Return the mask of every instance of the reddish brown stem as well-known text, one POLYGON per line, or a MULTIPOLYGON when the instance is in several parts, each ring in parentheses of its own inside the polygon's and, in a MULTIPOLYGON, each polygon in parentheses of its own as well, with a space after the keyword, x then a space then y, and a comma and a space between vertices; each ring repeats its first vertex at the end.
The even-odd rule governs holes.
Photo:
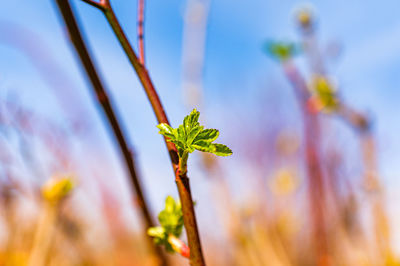
POLYGON ((139 56, 139 60, 142 65, 145 65, 145 60, 144 41, 144 18, 145 0, 138 0, 138 13, 137 18, 138 16, 137 22, 138 42, 139 56))
MULTIPOLYGON (((194 266, 200 266, 205 265, 205 261, 203 255, 201 247, 200 239, 193 206, 193 202, 189 184, 189 180, 186 175, 184 176, 177 175, 179 161, 176 147, 173 143, 167 141, 166 136, 164 138, 170 157, 181 202, 183 210, 185 231, 187 232, 190 251, 190 264, 194 266)), ((130 62, 135 70, 138 77, 147 95, 157 119, 158 123, 165 123, 169 125, 169 122, 160 99, 147 70, 140 62, 136 54, 126 36, 108 0, 104 1, 99 9, 102 10, 107 20, 115 34, 130 62)))
POLYGON ((314 233, 316 249, 318 256, 318 265, 322 266, 329 265, 325 260, 327 259, 327 238, 325 217, 326 213, 324 211, 326 207, 325 200, 325 190, 324 181, 322 173, 317 145, 320 141, 320 133, 319 131, 320 127, 318 117, 314 114, 307 113, 303 112, 304 117, 306 161, 309 179, 310 206, 314 225, 314 233))
POLYGON ((365 133, 369 134, 371 130, 371 123, 367 116, 355 110, 348 105, 344 103, 340 103, 337 112, 338 115, 351 126, 361 134, 365 133))
MULTIPOLYGON (((144 66, 140 62, 121 27, 113 11, 110 7, 105 6, 104 12, 105 16, 126 54, 130 62, 134 68, 140 81, 151 104, 153 110, 156 116, 158 123, 164 123, 169 124, 169 122, 159 97, 153 84, 148 72, 144 66)), ((178 157, 176 148, 174 144, 170 142, 167 142, 166 138, 164 137, 171 159, 173 166, 174 172, 178 167, 178 157)))
MULTIPOLYGON (((141 211, 147 228, 154 226, 154 223, 152 218, 143 193, 141 187, 138 177, 136 173, 135 164, 132 155, 130 151, 125 137, 110 100, 94 65, 84 41, 80 30, 69 2, 68 0, 55 0, 58 7, 69 34, 71 41, 88 76, 96 95, 96 100, 102 108, 116 139, 124 159, 130 175, 130 178, 137 196, 141 211)), ((167 265, 167 261, 161 250, 153 245, 150 238, 148 237, 149 244, 154 250, 155 254, 158 254, 164 265, 167 265)))
POLYGON ((189 180, 186 174, 181 175, 178 170, 176 173, 176 179, 175 179, 179 194, 182 205, 182 210, 185 228, 186 228, 187 235, 190 252, 190 265, 197 266, 201 266, 205 265, 205 261, 203 256, 202 251, 196 218, 195 216, 194 207, 190 187, 189 180), (192 204, 183 204, 183 202, 189 202, 192 204), (189 227, 192 230, 188 230, 189 227))
MULTIPOLYGON (((303 39, 303 47, 305 47, 305 55, 309 62, 310 67, 312 72, 319 75, 326 76, 326 68, 324 62, 323 57, 319 48, 318 42, 315 30, 315 27, 303 27, 302 35, 303 39)), ((370 122, 367 116, 350 107, 350 106, 342 102, 340 102, 336 113, 346 122, 348 123, 357 130, 362 133, 368 132, 370 129, 370 122)))
MULTIPOLYGON (((371 122, 368 116, 360 112, 343 102, 340 102, 338 107, 335 113, 352 127, 358 133, 361 142, 365 173, 365 180, 366 190, 369 192, 375 192, 374 197, 370 197, 373 210, 374 223, 376 228, 376 236, 377 242, 381 244, 380 247, 381 251, 385 256, 391 253, 389 234, 389 228, 387 216, 384 206, 384 195, 383 195, 377 169, 375 143, 372 130, 371 122)), ((319 49, 315 29, 311 27, 308 31, 303 31, 303 42, 305 47, 309 47, 306 50, 306 54, 309 60, 312 72, 322 75, 326 75, 324 61, 319 49)))
POLYGON ((319 123, 317 115, 310 112, 307 105, 309 94, 305 81, 292 62, 286 61, 284 64, 284 70, 287 78, 290 82, 295 91, 299 104, 301 107, 304 124, 304 132, 305 148, 307 169, 309 180, 309 192, 310 197, 309 201, 310 205, 311 216, 313 220, 314 236, 315 241, 314 242, 317 254, 317 265, 330 265, 327 261, 327 238, 324 215, 325 201, 325 195, 324 182, 319 157, 317 145, 320 142, 319 123))
POLYGON ((96 0, 81 0, 84 2, 94 7, 98 8, 103 9, 106 4, 108 4, 108 0, 102 0, 99 2, 94 1, 96 0))

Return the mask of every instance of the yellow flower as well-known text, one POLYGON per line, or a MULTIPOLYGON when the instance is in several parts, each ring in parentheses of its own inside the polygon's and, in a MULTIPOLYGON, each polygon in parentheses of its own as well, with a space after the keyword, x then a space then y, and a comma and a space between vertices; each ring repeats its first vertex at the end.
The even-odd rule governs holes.
POLYGON ((70 177, 66 177, 64 178, 53 178, 51 179, 47 182, 45 184, 42 188, 42 194, 45 199, 50 202, 57 202, 59 201, 68 195, 74 187, 74 183, 70 177))

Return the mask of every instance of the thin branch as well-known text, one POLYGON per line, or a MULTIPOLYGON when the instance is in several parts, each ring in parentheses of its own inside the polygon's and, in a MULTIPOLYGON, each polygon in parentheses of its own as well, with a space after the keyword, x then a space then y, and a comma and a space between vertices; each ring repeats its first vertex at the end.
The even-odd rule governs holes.
POLYGON ((314 236, 314 246, 318 255, 317 261, 327 257, 328 253, 327 238, 325 216, 326 194, 323 174, 322 172, 318 146, 319 141, 320 143, 320 129, 319 120, 317 114, 311 113, 307 107, 307 103, 309 96, 309 94, 306 83, 304 79, 294 64, 290 60, 283 62, 283 67, 286 77, 292 85, 302 112, 305 148, 305 157, 309 181, 308 183, 310 199, 309 199, 311 215, 314 225, 313 224, 314 236))
POLYGON ((182 203, 182 209, 184 224, 186 231, 190 252, 190 266, 205 266, 205 260, 203 256, 199 233, 197 223, 192 196, 190 188, 189 179, 186 174, 182 175, 177 170, 175 178, 181 203, 182 203))
POLYGON ((103 10, 105 7, 104 3, 102 0, 101 2, 97 2, 93 0, 81 0, 84 2, 92 6, 101 9, 99 10, 103 10))
MULTIPOLYGON (((372 217, 374 217, 375 230, 376 234, 376 242, 379 244, 382 254, 391 253, 390 244, 390 234, 388 233, 389 229, 385 230, 381 228, 389 228, 387 214, 384 205, 384 194, 381 188, 381 184, 378 173, 376 158, 376 153, 375 142, 372 130, 372 124, 368 116, 356 110, 349 105, 343 102, 340 102, 337 110, 335 113, 352 127, 359 134, 362 150, 364 167, 365 171, 364 180, 367 192, 375 192, 374 197, 370 197, 372 209, 372 217)), ((303 31, 302 34, 304 47, 308 47, 306 53, 309 59, 312 72, 326 75, 324 61, 319 49, 318 40, 316 36, 315 28, 311 27, 308 31, 303 31)))
POLYGON ((34 237, 34 242, 33 247, 28 260, 27 266, 46 265, 46 261, 49 255, 51 248, 52 243, 54 240, 56 229, 56 223, 58 211, 58 204, 54 205, 48 202, 45 202, 45 206, 43 207, 40 215, 39 220, 34 237))
MULTIPOLYGON (((136 173, 134 159, 131 153, 124 134, 116 115, 113 107, 96 69, 84 41, 77 22, 68 0, 55 0, 58 7, 69 34, 72 44, 73 44, 81 62, 92 85, 98 103, 102 108, 116 139, 124 159, 130 175, 130 178, 137 196, 141 212, 146 224, 146 228, 155 226, 148 207, 146 203, 145 197, 140 184, 139 179, 136 173)), ((151 238, 147 238, 149 246, 153 248, 154 253, 158 255, 164 265, 168 265, 167 260, 160 249, 152 244, 151 238)))
POLYGON ((145 4, 145 0, 138 0, 138 5, 137 24, 138 40, 139 56, 139 60, 142 65, 145 65, 145 59, 144 40, 144 20, 145 4))
MULTIPOLYGON (((302 24, 301 28, 303 47, 305 47, 305 55, 308 60, 311 71, 315 74, 326 76, 326 69, 322 54, 318 44, 318 40, 316 34, 315 29, 312 25, 314 22, 311 16, 311 24, 302 24)), ((360 133, 370 133, 371 129, 371 122, 367 116, 356 110, 344 102, 340 101, 337 109, 335 113, 336 114, 356 130, 360 133)))
MULTIPOLYGON (((176 147, 173 143, 167 141, 166 137, 164 137, 165 143, 169 152, 172 166, 175 174, 175 178, 183 210, 184 224, 187 234, 190 251, 190 264, 193 266, 201 266, 206 265, 202 251, 199 234, 196 221, 195 212, 193 206, 193 202, 190 188, 189 179, 185 176, 179 175, 178 166, 179 161, 176 147)), ((140 62, 136 54, 126 36, 111 6, 108 4, 105 9, 102 10, 113 31, 125 52, 137 75, 147 95, 157 119, 158 123, 165 123, 170 125, 164 109, 160 99, 147 70, 140 62)))
POLYGON ((338 108, 337 113, 340 118, 341 118, 361 134, 370 134, 371 132, 371 122, 368 116, 354 109, 348 105, 342 102, 340 102, 338 108))

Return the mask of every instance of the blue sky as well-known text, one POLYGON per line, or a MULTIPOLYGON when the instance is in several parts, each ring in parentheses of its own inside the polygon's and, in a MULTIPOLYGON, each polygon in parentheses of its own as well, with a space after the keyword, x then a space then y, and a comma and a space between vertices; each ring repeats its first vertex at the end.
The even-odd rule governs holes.
MULTIPOLYGON (((340 0, 336 1, 310 1, 317 14, 319 35, 322 45, 335 41, 341 45, 343 52, 337 60, 330 65, 331 72, 339 83, 345 100, 361 110, 369 112, 374 119, 380 152, 380 170, 388 189, 391 211, 400 217, 400 210, 393 203, 400 198, 396 195, 400 189, 398 159, 400 155, 400 124, 397 116, 400 112, 398 101, 400 97, 400 26, 400 5, 397 1, 340 0)), ((265 56, 260 48, 266 39, 298 39, 292 16, 294 9, 303 3, 299 1, 266 1, 260 0, 238 1, 219 0, 211 2, 207 32, 204 75, 205 114, 210 117, 211 110, 217 112, 209 122, 211 127, 228 128, 224 109, 232 107, 251 116, 252 106, 260 92, 260 88, 272 80, 281 86, 285 86, 286 82, 276 62, 265 56)), ((92 136, 87 139, 95 150, 107 153, 103 157, 110 161, 118 176, 122 174, 116 159, 117 153, 113 148, 92 99, 73 53, 65 38, 53 1, 32 1, 15 0, 3 2, 0 12, 0 96, 16 93, 24 104, 58 121, 66 119, 50 87, 43 81, 38 72, 20 50, 3 43, 1 35, 6 24, 12 22, 25 27, 39 36, 48 51, 73 83, 70 104, 78 107, 84 103, 81 115, 94 121, 92 136)), ((166 152, 155 127, 156 122, 146 98, 126 58, 100 12, 77 0, 73 2, 100 70, 115 102, 137 152, 141 171, 145 177, 158 177, 158 181, 145 179, 144 183, 153 201, 154 208, 159 209, 162 203, 157 197, 176 193, 166 152), (164 185, 151 190, 153 182, 160 182, 164 185), (153 166, 152 161, 158 161, 157 167, 153 166)), ((181 66, 183 15, 186 1, 178 0, 147 1, 146 18, 146 43, 147 65, 173 125, 177 125, 187 111, 181 96, 181 66)), ((117 14, 130 40, 136 43, 136 1, 112 1, 117 14)), ((194 194, 200 196, 206 192, 203 178, 192 178, 194 194)), ((222 131, 221 138, 225 142, 235 138, 234 132, 222 131)), ((234 162, 235 158, 229 158, 227 163, 234 162)))

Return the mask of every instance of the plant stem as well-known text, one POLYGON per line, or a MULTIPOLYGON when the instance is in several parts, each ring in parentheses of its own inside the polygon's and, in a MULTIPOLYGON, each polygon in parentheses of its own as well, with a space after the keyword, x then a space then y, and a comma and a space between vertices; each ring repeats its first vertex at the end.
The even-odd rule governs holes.
POLYGON ((307 102, 309 95, 305 81, 295 66, 291 61, 284 61, 283 66, 287 78, 293 87, 302 112, 304 127, 304 137, 307 169, 309 181, 309 199, 311 215, 313 220, 314 236, 314 245, 317 256, 317 260, 316 264, 321 266, 329 265, 328 258, 327 235, 324 214, 324 210, 326 206, 325 201, 325 192, 323 176, 319 158, 317 144, 320 140, 319 123, 317 115, 309 112, 307 106, 307 102))
MULTIPOLYGON (((384 207, 384 194, 381 188, 378 172, 376 158, 375 142, 372 130, 372 124, 368 116, 356 110, 349 105, 343 102, 339 102, 339 105, 335 113, 351 126, 359 136, 361 144, 364 167, 364 184, 365 182, 367 192, 373 192, 374 196, 369 198, 371 202, 372 212, 372 216, 374 220, 376 242, 379 243, 379 247, 383 256, 391 254, 390 241, 389 225, 386 211, 384 207)), ((312 72, 322 75, 326 75, 326 70, 323 58, 320 51, 316 34, 315 29, 311 27, 309 31, 303 31, 303 47, 308 47, 306 50, 306 54, 309 60, 312 72)))
POLYGON ((370 134, 371 132, 371 122, 367 116, 350 107, 350 106, 342 102, 339 102, 339 104, 337 112, 338 116, 340 117, 357 131, 360 135, 365 133, 366 134, 370 134))
MULTIPOLYGON (((151 216, 136 172, 134 160, 119 122, 113 108, 110 100, 102 83, 90 56, 84 41, 78 25, 68 0, 55 0, 70 36, 71 41, 74 46, 76 51, 90 81, 93 89, 97 97, 96 100, 102 108, 107 118, 109 125, 112 129, 129 172, 131 181, 137 197, 142 215, 144 219, 147 228, 154 226, 154 222, 151 216)), ((149 246, 153 248, 153 252, 159 256, 164 265, 168 264, 166 259, 161 250, 153 245, 150 237, 147 238, 149 246)))
POLYGON ((144 41, 144 16, 145 0, 138 0, 138 13, 137 18, 138 16, 137 26, 138 38, 139 58, 141 64, 144 65, 145 65, 145 60, 144 41))
MULTIPOLYGON (((104 9, 101 9, 105 16, 112 29, 125 52, 131 64, 135 70, 140 81, 151 104, 153 110, 156 116, 158 123, 165 123, 169 125, 169 122, 159 97, 154 86, 150 77, 146 69, 140 62, 122 29, 117 19, 113 10, 110 6, 104 6, 104 9)), ((167 142, 165 136, 164 138, 173 164, 174 172, 178 167, 178 157, 176 148, 174 144, 170 142, 167 142)))
POLYGON ((179 167, 176 173, 176 182, 178 189, 181 202, 191 202, 191 205, 185 204, 182 203, 182 210, 185 228, 189 227, 193 230, 187 230, 186 228, 188 240, 190 252, 190 265, 205 265, 205 262, 202 253, 201 245, 194 245, 194 243, 200 243, 197 223, 194 212, 194 206, 192 198, 189 184, 189 180, 187 176, 187 162, 189 153, 185 150, 179 160, 179 167))
POLYGON ((179 171, 181 174, 185 174, 186 176, 187 170, 187 162, 189 153, 186 151, 184 151, 181 158, 179 160, 179 171))
MULTIPOLYGON (((201 266, 206 264, 203 256, 193 203, 189 181, 186 173, 183 175, 179 174, 179 160, 176 147, 173 143, 167 141, 167 137, 163 137, 170 155, 171 162, 175 175, 175 179, 181 202, 183 211, 184 223, 185 229, 187 233, 190 251, 190 264, 194 266, 201 266)), ((104 14, 113 31, 121 45, 134 69, 146 93, 157 119, 158 123, 165 123, 170 125, 160 99, 147 70, 140 62, 136 54, 122 29, 118 20, 108 0, 102 0, 99 4, 99 8, 104 14)))
POLYGON ((47 260, 56 228, 56 224, 58 207, 58 203, 54 204, 47 202, 45 204, 42 208, 35 234, 33 246, 29 258, 27 265, 32 266, 46 265, 46 260, 47 260))
POLYGON ((175 181, 178 188, 179 195, 182 206, 182 210, 184 223, 187 235, 190 252, 190 265, 195 266, 202 266, 206 265, 205 262, 202 251, 196 218, 195 215, 194 206, 192 198, 190 189, 189 180, 186 173, 181 176, 180 171, 177 171, 175 181))

